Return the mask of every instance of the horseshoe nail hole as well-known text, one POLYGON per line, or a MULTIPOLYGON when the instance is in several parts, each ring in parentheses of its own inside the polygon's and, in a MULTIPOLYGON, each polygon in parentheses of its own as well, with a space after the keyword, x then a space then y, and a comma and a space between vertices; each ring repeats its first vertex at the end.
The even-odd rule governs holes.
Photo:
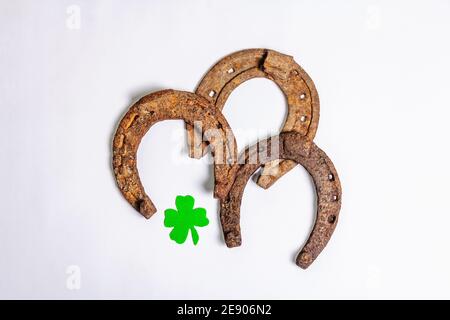
POLYGON ((304 100, 306 98, 306 94, 305 93, 301 93, 299 97, 300 97, 301 100, 304 100))
POLYGON ((303 114, 300 118, 301 123, 302 122, 305 122, 307 119, 308 118, 304 115, 303 114))
POLYGON ((235 69, 234 71, 234 68, 231 68, 227 70, 228 75, 229 74, 234 73, 235 69))
POLYGON ((336 216, 334 215, 330 215, 327 220, 329 221, 327 222, 331 224, 335 223, 336 219, 336 216))
POLYGON ((338 201, 338 196, 337 195, 333 195, 332 200, 334 201, 338 201))
POLYGON ((211 98, 215 96, 216 94, 217 93, 213 90, 211 90, 208 95, 210 96, 208 97, 212 97, 211 98))
POLYGON ((330 173, 328 176, 328 180, 330 181, 334 181, 334 175, 330 173))

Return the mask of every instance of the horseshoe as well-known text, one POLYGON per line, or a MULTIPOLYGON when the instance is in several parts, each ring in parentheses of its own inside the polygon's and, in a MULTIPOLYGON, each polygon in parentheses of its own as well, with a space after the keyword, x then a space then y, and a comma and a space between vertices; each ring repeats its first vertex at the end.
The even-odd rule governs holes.
POLYGON ((240 215, 240 207, 245 186, 251 175, 263 164, 278 158, 291 160, 303 166, 311 176, 315 184, 317 195, 317 209, 315 225, 307 241, 296 258, 296 264, 303 269, 308 268, 326 246, 337 224, 341 203, 341 188, 339 179, 333 164, 326 154, 306 137, 299 133, 289 132, 268 139, 253 146, 246 150, 237 173, 232 187, 227 197, 221 200, 220 214, 222 227, 225 240, 228 247, 241 246, 240 215))
POLYGON ((212 107, 207 100, 193 93, 171 90, 164 90, 152 93, 142 98, 131 107, 122 119, 116 131, 113 141, 113 167, 118 187, 128 202, 146 218, 150 218, 157 210, 152 201, 145 192, 139 177, 136 161, 136 156, 140 141, 153 124, 162 120, 175 119, 181 119, 190 125, 199 120, 206 130, 218 133, 214 136, 205 135, 211 145, 215 164, 214 169, 215 183, 214 196, 220 198, 225 197, 231 187, 237 169, 235 152, 236 144, 234 137, 225 118, 218 109, 212 107))
MULTIPOLYGON (((313 81, 308 75, 291 57, 269 49, 247 49, 230 54, 214 65, 205 75, 198 86, 196 93, 211 102, 217 109, 222 110, 228 97, 234 89, 242 83, 252 78, 263 77, 274 81, 280 88, 286 97, 288 106, 288 114, 281 132, 295 131, 312 141, 317 129, 319 118, 319 97, 313 81)), ((267 189, 282 176, 297 164, 292 161, 288 160, 276 161, 265 164, 262 172, 257 182, 259 186, 267 189)), ((208 142, 195 141, 195 133, 192 125, 187 124, 189 152, 189 157, 199 158, 205 154, 208 142)))

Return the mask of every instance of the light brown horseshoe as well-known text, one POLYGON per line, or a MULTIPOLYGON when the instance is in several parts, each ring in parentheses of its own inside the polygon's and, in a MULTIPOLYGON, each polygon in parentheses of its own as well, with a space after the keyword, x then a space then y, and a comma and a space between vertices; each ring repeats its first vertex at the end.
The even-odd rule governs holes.
MULTIPOLYGON (((247 80, 258 77, 263 77, 274 81, 280 88, 286 97, 288 106, 288 114, 281 132, 295 131, 312 141, 317 129, 319 118, 319 97, 313 81, 308 75, 291 57, 269 49, 247 49, 230 54, 214 65, 205 75, 197 88, 196 93, 204 97, 220 110, 222 110, 228 97, 235 88, 247 80)), ((297 164, 287 159, 280 162, 276 160, 265 165, 261 175, 258 180, 258 185, 264 188, 268 188, 277 180, 297 164)), ((195 134, 192 125, 187 124, 189 150, 191 158, 199 158, 204 155, 207 143, 195 140, 195 134)))
POLYGON ((145 192, 139 177, 136 161, 136 156, 140 141, 153 124, 162 120, 175 119, 180 119, 192 125, 196 121, 201 121, 203 128, 217 134, 216 136, 206 137, 211 145, 214 159, 214 166, 215 186, 214 195, 218 198, 224 197, 230 189, 237 169, 235 152, 236 142, 227 122, 219 110, 212 107, 207 100, 193 93, 171 90, 163 90, 148 95, 142 98, 131 107, 122 119, 116 131, 113 142, 113 168, 118 185, 122 193, 128 202, 146 218, 150 218, 156 211, 155 206, 145 192))
POLYGON ((327 244, 337 224, 341 203, 341 188, 339 179, 333 164, 324 152, 302 135, 292 132, 279 134, 247 149, 244 155, 244 162, 240 160, 241 164, 232 187, 227 197, 221 200, 220 217, 225 240, 228 247, 241 246, 240 213, 240 207, 244 190, 250 176, 263 164, 276 159, 288 159, 302 165, 312 177, 316 188, 317 196, 317 209, 315 225, 306 243, 296 258, 296 264, 304 269, 310 266, 327 244))

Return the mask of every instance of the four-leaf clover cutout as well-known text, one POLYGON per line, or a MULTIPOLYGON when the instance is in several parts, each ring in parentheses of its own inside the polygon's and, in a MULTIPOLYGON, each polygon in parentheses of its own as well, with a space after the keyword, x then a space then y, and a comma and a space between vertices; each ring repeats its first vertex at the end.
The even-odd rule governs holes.
POLYGON ((179 244, 185 243, 190 229, 193 242, 195 246, 199 240, 199 236, 195 227, 203 227, 208 225, 209 221, 206 215, 206 210, 203 208, 194 208, 194 198, 189 195, 184 196, 177 196, 175 201, 176 209, 166 209, 165 212, 164 226, 166 227, 173 228, 169 235, 172 240, 179 244))

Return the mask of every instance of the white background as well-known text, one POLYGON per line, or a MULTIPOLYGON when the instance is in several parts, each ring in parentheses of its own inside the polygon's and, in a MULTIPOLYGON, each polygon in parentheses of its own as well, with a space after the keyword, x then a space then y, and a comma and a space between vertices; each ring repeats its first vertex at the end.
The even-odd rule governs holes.
MULTIPOLYGON (((449 123, 450 111, 449 79, 450 69, 450 1, 421 1, 156 1, 135 1, 2 1, 0 7, 0 298, 364 298, 450 298, 450 212, 448 204, 450 179, 449 123), (202 161, 187 158, 182 121, 168 121, 155 125, 143 140, 138 154, 141 180, 160 211, 148 221, 143 218, 124 200, 115 184, 111 168, 111 139, 118 121, 131 103, 144 94, 163 88, 193 91, 204 72, 222 57, 237 50, 256 47, 270 48, 293 56, 315 81, 321 101, 321 117, 315 142, 328 153, 339 173, 343 189, 343 203, 339 224, 328 246, 306 272, 295 265, 293 260, 313 224, 315 192, 304 168, 294 169, 266 192, 249 181, 242 204, 243 246, 228 250, 223 241, 217 214, 217 202, 211 194, 211 167, 206 158, 202 161), (211 225, 199 229, 200 243, 195 247, 189 237, 184 246, 171 242, 163 225, 164 209, 173 207, 176 194, 193 194, 197 206, 206 207, 211 225), (73 276, 81 276, 80 288, 73 287, 73 276)), ((246 82, 233 92, 224 109, 241 148, 254 138, 245 133, 257 131, 259 138, 280 129, 286 110, 286 101, 277 86, 264 78, 246 82)))

